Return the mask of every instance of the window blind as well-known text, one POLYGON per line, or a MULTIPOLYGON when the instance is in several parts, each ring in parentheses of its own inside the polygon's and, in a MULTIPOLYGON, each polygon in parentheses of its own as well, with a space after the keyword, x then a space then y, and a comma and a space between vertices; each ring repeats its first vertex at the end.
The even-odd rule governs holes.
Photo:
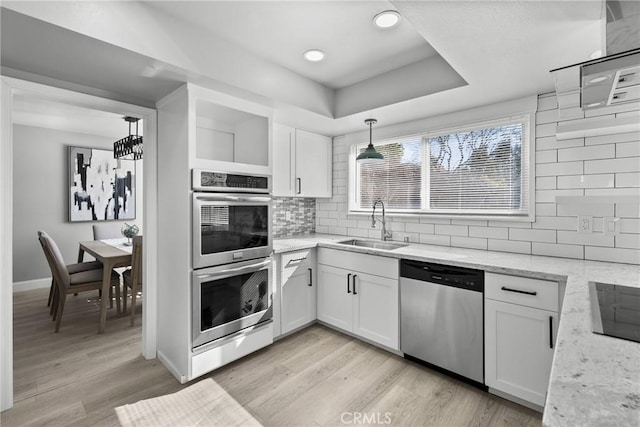
MULTIPOLYGON (((445 213, 476 216, 515 215, 529 215, 529 175, 528 144, 529 120, 527 116, 513 118, 490 122, 459 130, 403 137, 374 144, 377 151, 383 154, 384 161, 377 163, 351 163, 355 169, 350 186, 350 193, 353 198, 352 210, 367 212, 379 198, 384 201, 388 211, 402 213, 445 213)), ((352 159, 365 150, 366 142, 353 148, 352 159)))
MULTIPOLYGON (((382 199, 388 209, 409 210, 421 209, 422 205, 422 181, 424 150, 422 138, 418 136, 413 138, 402 140, 389 141, 375 146, 376 150, 384 156, 384 161, 376 163, 357 163, 358 205, 364 209, 371 208, 377 199, 382 199)), ((358 154, 364 151, 364 146, 358 150, 358 154)))

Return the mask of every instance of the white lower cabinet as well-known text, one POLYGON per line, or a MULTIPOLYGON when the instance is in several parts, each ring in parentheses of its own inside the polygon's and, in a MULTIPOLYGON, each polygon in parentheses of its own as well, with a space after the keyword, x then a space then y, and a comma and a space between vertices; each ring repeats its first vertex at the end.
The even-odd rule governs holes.
POLYGON ((318 270, 318 319, 326 323, 376 343, 395 350, 399 350, 399 308, 398 265, 397 260, 388 258, 320 248, 318 270), (386 276, 370 274, 367 270, 373 270, 386 276), (324 264, 320 262, 330 262, 335 265, 324 264))
POLYGON ((553 355, 558 322, 558 286, 556 282, 486 273, 485 280, 485 384, 491 388, 542 407, 545 402, 553 355))
POLYGON ((283 278, 281 292, 281 329, 283 334, 287 333, 307 324, 313 322, 316 318, 316 273, 315 250, 308 250, 289 254, 283 255, 282 276, 283 278))
POLYGON ((316 270, 315 249, 308 249, 279 255, 277 259, 277 276, 276 280, 277 286, 274 308, 274 321, 278 323, 275 333, 276 337, 290 332, 316 320, 316 291, 317 285, 316 270))

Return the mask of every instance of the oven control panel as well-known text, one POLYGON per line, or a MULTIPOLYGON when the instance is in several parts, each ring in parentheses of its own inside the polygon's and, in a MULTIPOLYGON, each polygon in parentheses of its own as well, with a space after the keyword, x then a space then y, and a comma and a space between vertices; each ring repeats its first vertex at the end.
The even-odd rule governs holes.
POLYGON ((266 175, 253 175, 235 174, 223 172, 219 172, 197 169, 192 169, 192 186, 194 191, 233 192, 270 193, 271 187, 271 177, 266 175))

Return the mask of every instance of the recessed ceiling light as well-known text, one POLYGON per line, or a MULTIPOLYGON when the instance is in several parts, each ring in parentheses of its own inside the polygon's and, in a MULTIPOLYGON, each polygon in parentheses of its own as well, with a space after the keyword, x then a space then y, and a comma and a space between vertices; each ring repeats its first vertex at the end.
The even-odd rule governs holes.
POLYGON ((376 26, 380 28, 390 28, 395 26, 399 23, 400 19, 400 15, 397 11, 393 10, 389 10, 378 13, 374 16, 373 21, 376 26))
POLYGON ((599 106, 604 104, 604 102, 600 101, 601 102, 596 102, 585 105, 586 108, 591 108, 599 106))
POLYGON ((315 62, 321 61, 325 58, 325 54, 322 50, 316 49, 311 49, 304 52, 304 56, 308 61, 315 62))

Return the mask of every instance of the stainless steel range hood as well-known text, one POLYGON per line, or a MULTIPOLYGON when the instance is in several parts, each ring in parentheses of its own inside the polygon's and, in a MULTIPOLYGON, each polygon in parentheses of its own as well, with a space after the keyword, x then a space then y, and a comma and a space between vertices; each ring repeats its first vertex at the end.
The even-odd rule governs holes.
POLYGON ((581 109, 586 110, 640 101, 640 48, 620 53, 580 64, 581 84, 581 109))

